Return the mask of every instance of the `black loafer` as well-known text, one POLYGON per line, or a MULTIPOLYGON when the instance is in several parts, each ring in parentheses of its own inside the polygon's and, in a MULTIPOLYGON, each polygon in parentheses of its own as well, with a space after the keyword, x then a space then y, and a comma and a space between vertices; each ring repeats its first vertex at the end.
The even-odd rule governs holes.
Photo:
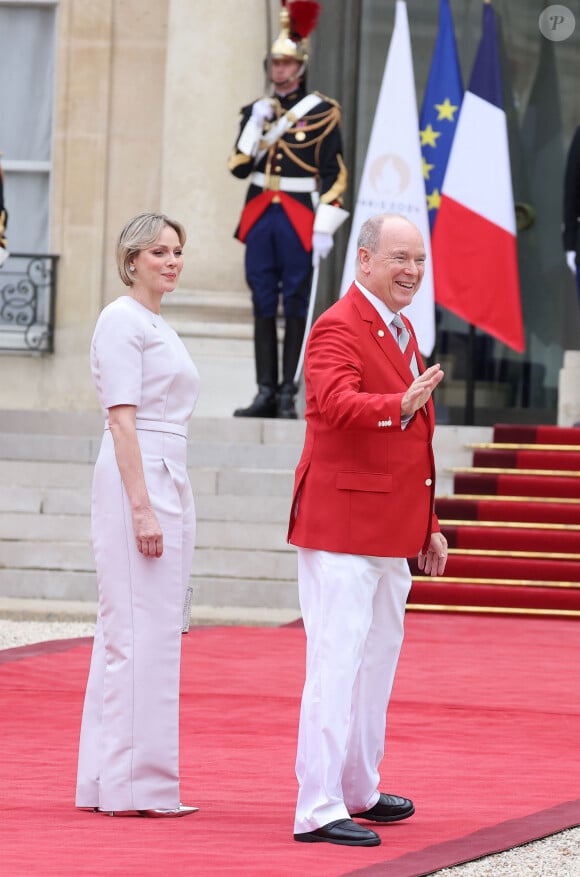
POLYGON ((326 842, 340 845, 359 846, 375 846, 381 843, 380 836, 373 831, 356 824, 350 819, 341 819, 329 823, 315 830, 309 832, 294 834, 294 840, 301 842, 326 842))
POLYGON ((394 795, 380 793, 379 799, 375 805, 366 811, 352 814, 353 818, 361 818, 372 821, 384 823, 400 821, 409 817, 414 814, 415 810, 413 803, 410 799, 394 795))

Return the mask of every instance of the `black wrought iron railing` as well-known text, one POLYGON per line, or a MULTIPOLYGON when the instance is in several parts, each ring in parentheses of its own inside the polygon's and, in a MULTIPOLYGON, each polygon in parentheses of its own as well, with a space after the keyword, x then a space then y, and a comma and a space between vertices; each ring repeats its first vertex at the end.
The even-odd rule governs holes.
POLYGON ((11 253, 0 270, 0 352, 33 353, 54 353, 54 323, 58 256, 45 254, 11 253))

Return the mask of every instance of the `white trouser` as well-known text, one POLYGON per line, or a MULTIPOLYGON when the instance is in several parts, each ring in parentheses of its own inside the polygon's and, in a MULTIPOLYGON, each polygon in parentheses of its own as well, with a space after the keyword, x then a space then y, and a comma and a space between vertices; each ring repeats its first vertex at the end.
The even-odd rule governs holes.
POLYGON ((98 617, 83 713, 79 751, 76 803, 78 807, 98 807, 104 810, 173 809, 179 806, 179 700, 181 637, 185 591, 187 587, 195 543, 195 509, 186 467, 187 440, 181 436, 138 430, 138 434, 148 492, 163 532, 164 546, 162 558, 145 557, 137 551, 129 502, 118 470, 111 432, 105 431, 93 482, 92 526, 99 595, 98 617))
POLYGON ((403 638, 405 606, 411 584, 411 576, 406 559, 350 555, 298 548, 298 572, 300 603, 307 638, 306 676, 301 705, 296 771, 299 786, 294 833, 307 832, 373 806, 378 801, 379 768, 384 752, 387 708, 403 638))

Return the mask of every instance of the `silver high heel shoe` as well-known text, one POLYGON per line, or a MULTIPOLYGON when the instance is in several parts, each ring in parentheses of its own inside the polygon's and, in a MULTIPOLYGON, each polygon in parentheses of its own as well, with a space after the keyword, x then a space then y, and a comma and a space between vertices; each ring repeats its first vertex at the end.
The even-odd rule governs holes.
POLYGON ((152 818, 172 818, 184 816, 197 812, 200 809, 197 807, 180 804, 179 808, 166 810, 164 809, 151 809, 138 811, 139 815, 142 816, 152 818))
POLYGON ((180 817, 192 814, 198 811, 199 807, 184 805, 180 803, 179 808, 173 809, 151 809, 123 811, 113 811, 99 810, 97 811, 109 816, 135 816, 151 818, 173 818, 180 817))

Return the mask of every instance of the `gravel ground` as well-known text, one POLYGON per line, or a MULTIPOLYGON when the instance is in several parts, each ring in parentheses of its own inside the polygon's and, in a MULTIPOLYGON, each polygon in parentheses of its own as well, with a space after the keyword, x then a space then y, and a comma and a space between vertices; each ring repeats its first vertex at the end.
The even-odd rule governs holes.
POLYGON ((0 619, 0 650, 13 648, 34 643, 46 641, 93 636, 95 626, 93 622, 87 622, 55 621, 51 622, 39 621, 18 621, 7 619, 0 619))
MULTIPOLYGON (((432 877, 580 877, 580 827, 578 827, 520 847, 459 866, 434 872, 432 877)), ((86 621, 19 621, 0 618, 0 650, 50 640, 92 636, 95 623, 86 621)))

